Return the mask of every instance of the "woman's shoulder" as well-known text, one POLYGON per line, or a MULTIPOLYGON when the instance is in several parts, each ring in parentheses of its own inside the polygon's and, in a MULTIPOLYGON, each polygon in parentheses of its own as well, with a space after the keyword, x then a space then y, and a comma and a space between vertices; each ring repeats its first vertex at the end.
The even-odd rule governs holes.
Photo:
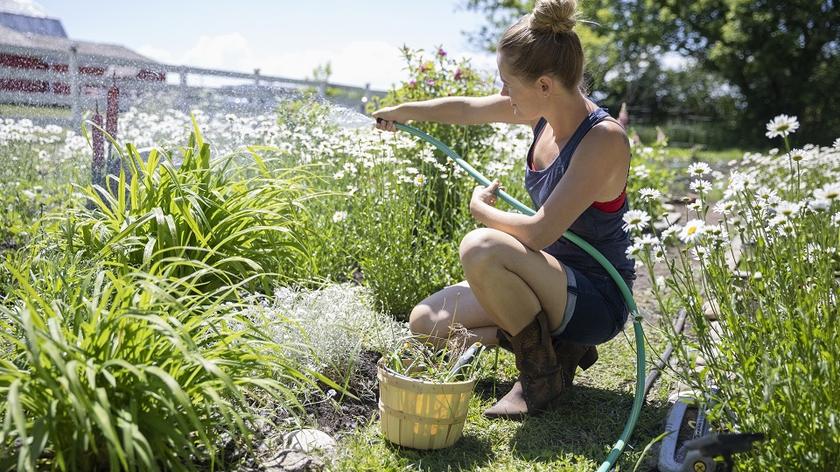
POLYGON ((580 146, 585 153, 590 153, 594 155, 607 155, 611 156, 622 155, 627 155, 629 158, 629 141, 625 130, 622 125, 612 118, 605 118, 593 126, 583 139, 580 146))

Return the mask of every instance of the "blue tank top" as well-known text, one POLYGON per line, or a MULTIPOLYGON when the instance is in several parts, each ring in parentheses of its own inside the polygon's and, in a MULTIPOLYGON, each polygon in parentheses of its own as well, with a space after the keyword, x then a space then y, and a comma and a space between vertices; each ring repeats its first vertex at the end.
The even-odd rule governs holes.
MULTIPOLYGON (((626 257, 626 251, 631 243, 629 235, 622 228, 624 223, 622 217, 630 209, 626 197, 621 208, 614 212, 607 212, 590 205, 572 224, 568 229, 599 250, 611 262, 628 285, 632 287, 632 282, 635 278, 634 262, 626 257)), ((547 122, 541 117, 534 130, 534 139, 529 150, 526 163, 525 186, 536 208, 541 208, 568 168, 575 150, 589 130, 597 124, 610 116, 604 109, 598 108, 589 114, 582 122, 562 149, 558 157, 545 169, 531 170, 534 146, 547 122)), ((590 255, 566 239, 560 238, 543 250, 566 264, 585 273, 608 275, 605 269, 590 255)))

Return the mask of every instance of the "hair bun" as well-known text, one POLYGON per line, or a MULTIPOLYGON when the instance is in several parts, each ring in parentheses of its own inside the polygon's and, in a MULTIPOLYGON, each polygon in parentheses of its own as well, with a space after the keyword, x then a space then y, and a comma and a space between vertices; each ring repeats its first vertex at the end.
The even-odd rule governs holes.
POLYGON ((566 33, 571 32, 575 25, 577 14, 577 0, 537 0, 530 20, 530 28, 536 32, 566 33))

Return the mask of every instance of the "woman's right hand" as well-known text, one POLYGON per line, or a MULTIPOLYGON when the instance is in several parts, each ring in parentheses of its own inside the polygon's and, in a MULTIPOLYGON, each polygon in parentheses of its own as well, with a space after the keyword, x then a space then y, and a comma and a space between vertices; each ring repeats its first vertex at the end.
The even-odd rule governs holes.
POLYGON ((375 128, 382 130, 396 132, 395 122, 404 123, 410 119, 401 108, 399 104, 398 106, 386 107, 373 112, 372 115, 376 120, 375 128))

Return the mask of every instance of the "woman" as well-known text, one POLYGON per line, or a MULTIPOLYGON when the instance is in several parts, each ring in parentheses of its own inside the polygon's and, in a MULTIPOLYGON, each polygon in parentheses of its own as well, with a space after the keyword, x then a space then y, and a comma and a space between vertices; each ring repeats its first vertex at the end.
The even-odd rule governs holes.
POLYGON ((413 309, 409 322, 412 332, 439 339, 447 337, 452 323, 462 324, 483 344, 505 346, 514 352, 521 377, 510 392, 484 414, 489 417, 517 418, 549 409, 570 385, 577 365, 587 369, 598 358, 594 345, 612 339, 622 328, 629 312, 617 287, 597 261, 561 237, 567 228, 600 250, 631 286, 635 276, 633 262, 624 255, 630 239, 622 229, 622 216, 628 209, 625 193, 630 157, 628 141, 623 127, 581 92, 584 58, 580 41, 575 31, 576 0, 537 0, 534 10, 507 29, 498 44, 497 64, 503 87, 498 95, 482 97, 450 97, 407 103, 375 111, 378 129, 394 131, 394 122, 427 121, 455 124, 477 124, 495 122, 526 124, 533 128, 535 137, 527 156, 525 185, 538 211, 533 217, 495 209, 498 181, 474 190, 470 204, 471 215, 486 227, 471 231, 460 243, 460 256, 466 280, 429 296, 413 309))

